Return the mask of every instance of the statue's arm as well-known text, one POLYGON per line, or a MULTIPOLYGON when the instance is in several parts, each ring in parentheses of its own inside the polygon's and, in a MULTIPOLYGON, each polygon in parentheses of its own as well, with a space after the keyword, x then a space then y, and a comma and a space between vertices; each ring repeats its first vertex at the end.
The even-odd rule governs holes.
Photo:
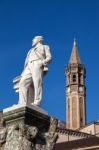
POLYGON ((44 48, 45 46, 45 59, 43 60, 43 64, 46 65, 50 63, 52 58, 49 46, 45 45, 44 48))

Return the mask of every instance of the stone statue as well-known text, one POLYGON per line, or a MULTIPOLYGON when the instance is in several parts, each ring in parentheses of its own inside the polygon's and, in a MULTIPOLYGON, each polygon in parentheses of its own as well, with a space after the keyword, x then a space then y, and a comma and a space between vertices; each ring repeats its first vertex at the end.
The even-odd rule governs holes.
POLYGON ((51 56, 50 49, 48 45, 43 45, 43 37, 41 36, 37 36, 35 37, 34 37, 32 45, 33 46, 28 53, 25 62, 24 69, 21 75, 21 78, 19 84, 19 104, 28 103, 28 99, 29 89, 31 86, 32 84, 32 95, 33 93, 32 101, 33 99, 32 104, 35 105, 40 106, 42 97, 42 80, 45 73, 46 72, 48 71, 47 65, 49 64, 51 60, 51 56))

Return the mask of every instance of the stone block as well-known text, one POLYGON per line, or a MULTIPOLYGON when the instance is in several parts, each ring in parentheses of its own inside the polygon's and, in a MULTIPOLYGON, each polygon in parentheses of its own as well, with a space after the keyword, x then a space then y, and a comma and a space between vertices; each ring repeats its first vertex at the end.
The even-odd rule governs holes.
POLYGON ((27 125, 34 126, 38 127, 39 129, 39 126, 43 128, 45 128, 49 126, 50 122, 50 117, 49 117, 47 112, 39 107, 38 106, 28 105, 21 105, 17 104, 19 105, 15 105, 11 107, 7 108, 3 110, 3 117, 5 121, 6 126, 9 126, 10 124, 14 124, 18 122, 22 122, 27 125))
POLYGON ((7 108, 3 110, 3 114, 2 116, 5 123, 5 125, 0 131, 0 150, 53 150, 55 144, 57 139, 57 135, 56 130, 58 122, 55 118, 48 116, 48 113, 44 110, 36 106, 19 105, 15 105, 15 106, 8 108, 7 108))

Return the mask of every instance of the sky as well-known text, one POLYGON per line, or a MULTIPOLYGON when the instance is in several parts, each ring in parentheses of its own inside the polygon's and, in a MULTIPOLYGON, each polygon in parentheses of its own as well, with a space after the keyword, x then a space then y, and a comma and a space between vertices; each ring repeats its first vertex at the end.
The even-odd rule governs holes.
POLYGON ((65 93, 66 87, 66 82, 65 69, 67 64, 68 64, 73 44, 74 37, 76 39, 81 60, 81 61, 86 67, 86 86, 87 90, 86 101, 87 122, 95 121, 99 120, 99 72, 99 17, 99 0, 8 0, 0 0, 0 110, 6 108, 18 103, 18 94, 16 94, 13 88, 13 80, 16 76, 20 75, 23 69, 24 63, 27 53, 31 47, 33 37, 37 35, 42 35, 44 38, 44 43, 50 46, 51 51, 52 55, 52 62, 49 66, 49 71, 43 81, 43 89, 42 108, 48 111, 49 115, 54 116, 59 119, 65 121, 66 111, 66 105, 65 107, 66 99, 65 93))

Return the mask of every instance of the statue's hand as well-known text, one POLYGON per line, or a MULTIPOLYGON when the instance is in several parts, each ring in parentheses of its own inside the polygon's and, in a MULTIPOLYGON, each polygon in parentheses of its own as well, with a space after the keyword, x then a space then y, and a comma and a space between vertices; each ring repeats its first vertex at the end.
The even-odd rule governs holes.
POLYGON ((46 60, 42 60, 43 66, 46 66, 47 65, 46 60))

